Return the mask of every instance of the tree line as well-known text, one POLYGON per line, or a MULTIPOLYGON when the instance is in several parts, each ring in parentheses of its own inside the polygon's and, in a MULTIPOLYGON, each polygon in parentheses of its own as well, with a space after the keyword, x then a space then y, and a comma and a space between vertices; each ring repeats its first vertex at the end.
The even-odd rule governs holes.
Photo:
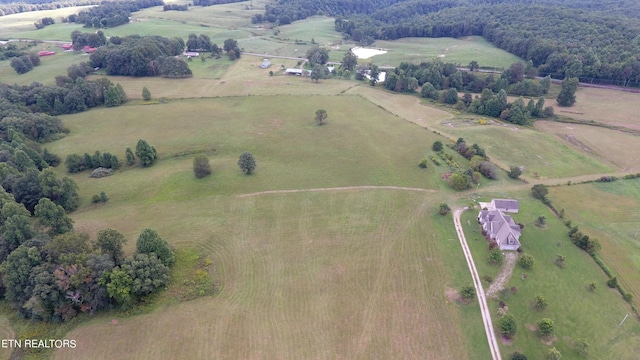
POLYGON ((184 39, 178 37, 170 39, 159 36, 146 36, 132 35, 115 39, 111 38, 108 45, 99 47, 90 56, 92 66, 106 69, 107 75, 144 76, 185 77, 192 76, 192 72, 185 61, 175 57, 181 55, 185 47, 184 39))
POLYGON ((87 10, 80 11, 77 15, 68 16, 68 21, 82 24, 86 27, 102 28, 109 27, 113 27, 128 23, 131 13, 145 8, 164 5, 163 0, 134 0, 136 1, 108 2, 102 2, 99 6, 93 7, 87 10))
POLYGON ((24 0, 17 2, 14 0, 0 0, 0 16, 2 16, 27 12, 45 10, 53 10, 66 7, 93 5, 97 5, 101 3, 101 0, 77 0, 73 1, 39 0, 24 0))
POLYGON ((367 1, 368 5, 355 1, 351 2, 298 0, 280 1, 266 7, 265 14, 253 18, 253 22, 267 21, 282 24, 320 14, 335 16, 335 29, 353 41, 370 44, 379 39, 390 40, 406 37, 458 37, 474 35, 482 36, 498 47, 532 62, 542 76, 550 75, 554 78, 576 77, 585 82, 613 84, 624 86, 640 86, 640 60, 637 56, 640 51, 640 3, 628 0, 615 2, 609 1, 582 0, 569 2, 558 0, 535 1, 513 0, 496 1, 488 0, 431 0, 367 1))

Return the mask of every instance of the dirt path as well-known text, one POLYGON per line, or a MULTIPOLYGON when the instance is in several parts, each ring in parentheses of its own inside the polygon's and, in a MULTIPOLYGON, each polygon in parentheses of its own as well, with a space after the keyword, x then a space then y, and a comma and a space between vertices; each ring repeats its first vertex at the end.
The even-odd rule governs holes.
POLYGON ((468 208, 455 209, 453 213, 454 224, 464 255, 471 273, 474 285, 480 306, 481 313, 486 333, 491 354, 493 360, 501 360, 501 354, 497 342, 491 318, 491 314, 486 299, 480 278, 477 271, 460 222, 460 215, 468 208))
POLYGON ((505 255, 505 260, 501 270, 492 283, 486 292, 486 297, 490 298, 502 289, 504 288, 504 284, 508 282, 512 275, 516 264, 517 256, 517 252, 507 252, 505 255))
POLYGON ((318 188, 302 189, 280 190, 270 190, 251 193, 236 195, 239 197, 248 197, 269 194, 293 193, 308 192, 338 191, 350 190, 369 189, 379 189, 400 190, 422 192, 435 192, 436 190, 427 189, 419 188, 405 187, 393 186, 375 186, 365 185, 363 186, 333 187, 334 188, 318 188))

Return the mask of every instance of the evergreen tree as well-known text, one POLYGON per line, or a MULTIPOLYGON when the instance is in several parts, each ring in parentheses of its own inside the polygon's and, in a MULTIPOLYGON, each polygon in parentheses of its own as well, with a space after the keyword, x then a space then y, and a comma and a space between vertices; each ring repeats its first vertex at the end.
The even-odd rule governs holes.
POLYGON ((578 85, 578 79, 574 77, 575 78, 566 78, 562 81, 561 90, 556 100, 559 106, 568 107, 574 105, 576 101, 575 93, 577 89, 578 85))
POLYGON ((136 252, 142 254, 155 253, 165 266, 170 266, 174 260, 174 255, 167 241, 160 237, 158 233, 154 230, 146 227, 141 233, 136 243, 136 252))
POLYGON ((144 140, 140 139, 136 146, 136 150, 135 154, 140 160, 142 166, 147 167, 153 165, 157 159, 157 153, 155 149, 151 146, 144 140))
POLYGON ((143 87, 142 94, 143 99, 146 101, 152 100, 151 99, 151 94, 147 87, 143 87))
POLYGON ((113 107, 121 105, 121 100, 118 91, 115 86, 111 85, 107 90, 104 95, 104 102, 106 107, 113 107))

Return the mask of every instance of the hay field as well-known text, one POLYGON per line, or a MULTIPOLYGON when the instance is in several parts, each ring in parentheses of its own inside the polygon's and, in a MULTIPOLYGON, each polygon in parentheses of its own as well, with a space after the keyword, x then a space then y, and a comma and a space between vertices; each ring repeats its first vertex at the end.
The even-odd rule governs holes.
MULTIPOLYGON (((149 169, 126 169, 109 178, 89 179, 86 173, 71 176, 78 182, 83 203, 72 215, 76 229, 92 233, 107 226, 115 227, 133 240, 143 225, 153 227, 176 247, 194 249, 214 260, 213 278, 222 286, 220 295, 162 308, 147 315, 118 319, 117 325, 112 324, 113 315, 103 315, 67 335, 80 343, 76 350, 56 352, 55 359, 92 358, 283 358, 331 358, 368 359, 373 358, 486 359, 488 352, 477 305, 460 305, 451 299, 451 290, 471 281, 449 218, 434 215, 442 194, 428 189, 438 186, 439 176, 434 169, 420 170, 415 163, 437 136, 380 109, 360 96, 269 96, 186 100, 162 105, 130 105, 109 109, 100 109, 63 117, 73 133, 52 144, 51 150, 63 154, 103 149, 122 156, 123 149, 143 137, 158 149, 162 160, 149 169), (238 196, 258 191, 347 186, 355 185, 392 185, 418 187, 426 191, 363 189, 238 196), (211 158, 213 175, 197 181, 192 174, 192 157, 179 152, 202 152, 211 158), (242 176, 236 164, 238 154, 247 149, 255 154, 258 165, 255 175, 242 176), (329 112, 328 125, 315 127, 312 113, 320 106, 329 112), (100 207, 89 203, 89 196, 96 191, 105 191, 111 200, 100 207)), ((125 251, 134 251, 132 241, 125 251)))
MULTIPOLYGON (((60 154, 63 158, 72 153, 108 151, 123 159, 126 147, 134 147, 138 139, 143 138, 156 147, 161 158, 170 158, 185 153, 216 151, 211 159, 215 170, 212 179, 225 179, 215 187, 224 194, 265 190, 362 185, 394 185, 433 189, 440 180, 435 169, 421 170, 417 165, 423 155, 438 137, 384 111, 362 98, 353 96, 262 96, 258 97, 229 97, 213 99, 192 99, 153 105, 131 105, 108 109, 103 108, 61 117, 71 132, 68 136, 47 146, 50 151, 60 154), (252 151, 259 162, 257 175, 238 184, 238 179, 244 179, 236 165, 237 158, 244 151, 252 151), (328 112, 327 126, 317 127, 313 119, 315 111, 321 107, 328 112)), ((170 169, 171 177, 187 181, 187 187, 200 183, 192 181, 191 158, 187 158, 182 170, 170 169)), ((74 175, 82 190, 98 182, 111 183, 110 180, 86 179, 86 174, 74 175)), ((143 174, 127 170, 117 177, 132 177, 128 182, 135 182, 143 174)), ((155 172, 155 166, 147 171, 155 172)))
MULTIPOLYGON (((14 38, 19 37, 14 34, 28 31, 35 30, 34 23, 39 21, 44 17, 52 17, 56 22, 56 24, 62 24, 62 18, 93 6, 79 6, 77 7, 69 7, 52 10, 46 10, 31 12, 26 12, 17 14, 13 14, 0 17, 0 39, 5 38, 14 38)), ((41 30, 43 31, 49 27, 41 30)))
POLYGON ((579 227, 581 231, 600 240, 602 247, 602 256, 605 262, 614 272, 625 289, 633 294, 635 306, 640 306, 640 258, 640 180, 626 180, 609 183, 602 183, 584 184, 550 189, 550 197, 557 208, 564 208, 566 217, 579 227))
POLYGON ((618 131, 586 125, 570 124, 546 121, 536 121, 534 125, 536 129, 546 133, 554 135, 565 143, 580 151, 584 152, 624 172, 639 172, 640 170, 638 159, 640 159, 640 137, 618 131))
POLYGON ((511 166, 525 166, 524 178, 533 178, 536 171, 541 179, 568 177, 591 174, 603 173, 612 171, 611 167, 594 159, 590 155, 574 149, 551 135, 533 129, 521 127, 506 123, 497 123, 490 125, 478 125, 475 117, 456 117, 458 118, 431 123, 429 127, 445 134, 450 134, 452 139, 463 137, 468 143, 476 143, 485 149, 491 160, 501 167, 507 169, 511 166))
MULTIPOLYGON (((215 60, 207 59, 203 65, 197 58, 190 63, 196 76, 184 79, 148 78, 137 78, 118 76, 109 76, 112 82, 121 84, 131 99, 140 99, 143 86, 148 88, 154 98, 191 98, 233 96, 294 95, 304 94, 315 95, 337 95, 358 84, 350 81, 331 79, 320 80, 317 84, 309 78, 289 75, 269 76, 269 71, 273 71, 279 75, 279 65, 291 66, 296 64, 296 60, 278 59, 272 59, 273 65, 267 69, 259 68, 264 58, 253 56, 244 56, 239 60, 233 63, 223 59, 215 60)), ((95 75, 88 78, 93 80, 101 75, 95 75)))
POLYGON ((378 55, 371 58, 371 62, 378 65, 391 66, 396 66, 403 61, 415 62, 428 61, 439 58, 444 62, 450 62, 466 66, 473 60, 477 61, 481 67, 508 68, 512 63, 523 60, 518 57, 496 47, 481 37, 471 36, 458 39, 450 38, 406 38, 390 41, 377 40, 372 47, 388 50, 386 54, 378 55))
POLYGON ((555 109, 555 114, 586 121, 592 121, 639 130, 640 128, 640 120, 637 115, 640 113, 640 93, 625 92, 608 89, 604 89, 586 88, 580 87, 576 93, 576 104, 569 108, 558 107, 553 100, 549 105, 553 104, 555 109))
POLYGON ((459 306, 445 296, 446 289, 457 286, 450 276, 449 267, 465 266, 461 263, 446 264, 441 257, 441 230, 430 225, 436 196, 393 191, 365 191, 267 195, 244 198, 210 196, 190 203, 200 209, 199 214, 188 220, 199 230, 187 232, 182 237, 195 233, 204 241, 190 243, 212 257, 216 268, 214 274, 222 283, 222 294, 213 298, 203 298, 130 319, 120 319, 116 325, 106 316, 71 332, 68 336, 77 339, 79 346, 73 350, 57 351, 54 359, 109 359, 116 358, 161 359, 183 358, 196 359, 227 358, 309 359, 313 358, 384 359, 485 359, 488 353, 481 343, 473 345, 459 324, 482 331, 478 318, 465 318, 459 306))

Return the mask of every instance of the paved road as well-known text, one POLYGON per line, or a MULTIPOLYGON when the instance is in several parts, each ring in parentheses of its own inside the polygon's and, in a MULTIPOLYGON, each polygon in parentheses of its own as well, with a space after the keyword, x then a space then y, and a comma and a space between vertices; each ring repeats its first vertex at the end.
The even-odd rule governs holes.
POLYGON ((453 213, 454 225, 466 260, 473 279, 474 285, 480 306, 483 321, 492 357, 493 360, 501 360, 501 354, 497 342, 491 318, 491 314, 488 306, 483 288, 470 251, 468 247, 460 221, 460 215, 469 208, 465 208, 459 209, 455 209, 453 213))

